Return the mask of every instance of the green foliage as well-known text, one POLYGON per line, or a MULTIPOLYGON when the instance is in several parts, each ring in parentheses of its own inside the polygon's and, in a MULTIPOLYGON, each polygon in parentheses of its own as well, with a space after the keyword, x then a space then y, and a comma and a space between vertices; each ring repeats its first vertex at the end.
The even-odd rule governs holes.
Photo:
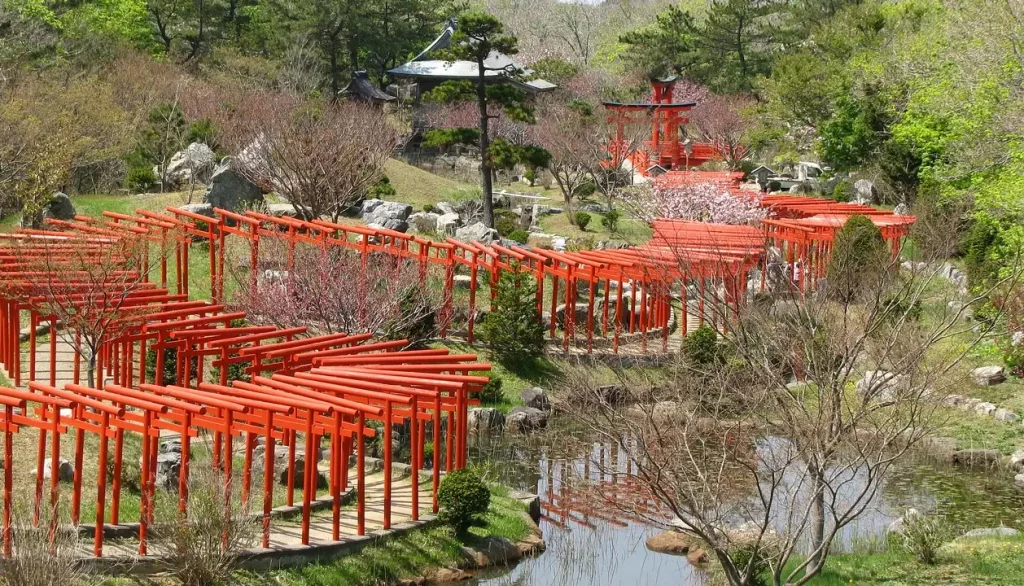
POLYGON ((196 142, 205 144, 212 150, 216 152, 221 151, 221 146, 218 140, 218 133, 212 121, 208 117, 193 121, 189 125, 188 130, 184 142, 190 144, 196 142))
POLYGON ((651 75, 660 77, 671 74, 684 75, 720 93, 753 92, 757 77, 769 73, 772 53, 778 48, 777 19, 786 3, 757 0, 717 0, 710 3, 703 18, 697 18, 682 6, 674 5, 658 16, 654 24, 621 36, 620 41, 628 46, 627 55, 638 63, 651 75))
POLYGON ((510 233, 507 238, 521 244, 526 244, 528 240, 529 235, 527 231, 520 228, 515 230, 510 233))
POLYGON ((573 216, 574 223, 580 230, 585 231, 591 220, 591 216, 588 212, 578 211, 573 216))
POLYGON ((463 469, 450 472, 442 480, 437 494, 440 507, 439 520, 443 523, 453 528, 457 535, 465 534, 470 527, 482 524, 482 516, 487 512, 490 505, 491 497, 490 491, 484 482, 470 470, 463 469))
POLYGON ((159 180, 152 170, 152 166, 144 165, 142 166, 136 166, 129 168, 127 176, 125 180, 126 187, 134 192, 146 192, 151 190, 159 184, 159 180))
POLYGON ((499 362, 509 365, 519 365, 543 354, 545 344, 544 339, 544 330, 538 318, 536 300, 536 282, 531 273, 518 271, 514 267, 512 271, 504 272, 499 279, 496 297, 496 308, 488 315, 479 329, 482 337, 490 346, 495 357, 499 362))
POLYGON ((512 170, 519 162, 519 149, 514 145, 504 139, 499 137, 492 140, 488 148, 488 157, 492 168, 500 170, 512 170))
POLYGON ((397 193, 388 177, 384 175, 373 185, 367 190, 367 199, 389 199, 394 197, 397 193))
POLYGON ((1015 376, 1024 378, 1024 343, 1012 344, 1012 340, 1005 340, 1001 345, 1003 352, 1003 360, 1005 365, 1015 376))
POLYGON ((483 387, 478 396, 483 405, 494 404, 503 402, 504 398, 504 394, 502 389, 503 383, 503 379, 492 372, 488 372, 488 381, 483 387))
MULTIPOLYGON (((177 360, 177 348, 168 348, 163 351, 164 359, 161 380, 156 382, 156 377, 157 355, 156 351, 151 348, 147 350, 146 361, 146 379, 160 385, 171 385, 176 384, 178 367, 177 360)), ((198 363, 196 357, 191 357, 189 361, 189 372, 191 380, 195 380, 198 374, 198 363)))
POLYGON ((184 113, 176 103, 165 102, 150 110, 138 141, 139 145, 137 152, 145 161, 153 165, 161 166, 161 172, 172 156, 187 144, 186 139, 188 131, 188 125, 184 113))
POLYGON ((973 223, 970 231, 963 245, 963 256, 965 271, 968 278, 968 282, 971 287, 983 287, 998 277, 999 264, 996 259, 995 255, 1000 232, 998 225, 988 217, 979 217, 973 223))
POLYGON ((836 235, 833 247, 833 252, 827 268, 828 293, 835 298, 848 302, 854 300, 865 285, 872 283, 881 276, 889 260, 889 251, 880 231, 867 216, 856 215, 849 218, 836 235))
POLYGON ((501 237, 506 238, 516 231, 521 229, 518 215, 513 211, 505 209, 495 210, 494 219, 495 228, 501 237))
POLYGON ((904 321, 908 321, 915 322, 920 320, 922 313, 922 306, 919 299, 910 300, 905 297, 893 296, 884 300, 880 308, 883 313, 885 318, 893 322, 904 321))
POLYGON ((534 77, 546 80, 557 85, 563 85, 579 74, 580 70, 577 66, 569 62, 556 57, 546 57, 532 63, 531 68, 534 73, 534 77))
POLYGON ((700 367, 712 366, 721 363, 725 357, 724 347, 718 339, 718 335, 715 329, 709 325, 705 324, 685 336, 683 343, 683 353, 691 364, 700 367))
POLYGON ((831 195, 832 199, 838 202, 848 202, 852 200, 853 196, 853 182, 847 179, 844 179, 837 182, 831 195))
POLYGON ((422 207, 423 212, 428 213, 433 213, 437 212, 437 208, 432 204, 428 203, 422 207))
POLYGON ((434 129, 428 130, 423 133, 423 146, 427 148, 446 148, 456 144, 461 144, 472 145, 478 142, 479 138, 479 131, 474 128, 448 128, 444 129, 434 129))
POLYGON ((937 515, 912 514, 908 512, 903 518, 902 525, 902 532, 899 537, 904 550, 913 555, 923 564, 931 565, 936 563, 939 548, 948 541, 951 532, 944 519, 937 515))
POLYGON ((732 560, 734 565, 741 575, 745 573, 748 565, 752 565, 750 575, 750 579, 746 582, 747 586, 769 586, 769 581, 765 573, 770 569, 770 560, 765 552, 752 546, 736 547, 729 551, 729 555, 732 560))
POLYGON ((602 226, 610 232, 614 234, 618 231, 618 223, 621 217, 621 213, 615 209, 611 209, 604 214, 601 220, 602 226))

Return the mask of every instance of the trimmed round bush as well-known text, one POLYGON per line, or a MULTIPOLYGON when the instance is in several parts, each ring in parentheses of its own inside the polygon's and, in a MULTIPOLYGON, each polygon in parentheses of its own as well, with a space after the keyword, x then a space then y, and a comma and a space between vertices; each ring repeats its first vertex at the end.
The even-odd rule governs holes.
POLYGON ((527 231, 520 229, 518 229, 513 231, 508 235, 508 239, 512 240, 519 243, 524 244, 527 242, 529 236, 527 231))
POLYGON ((828 290, 833 297, 846 302, 854 300, 860 291, 877 282, 884 272, 890 258, 890 253, 879 229, 867 216, 855 215, 850 217, 836 235, 832 255, 827 268, 827 276, 828 290))
POLYGON ((585 231, 587 227, 591 220, 590 214, 586 212, 581 211, 575 213, 574 218, 576 224, 581 230, 585 231))
POLYGON ((684 337, 683 352, 687 359, 696 366, 709 366, 721 362, 724 357, 722 347, 718 340, 718 335, 714 328, 706 324, 684 337))
POLYGON ((443 523, 449 525, 458 533, 465 533, 469 528, 482 522, 481 516, 486 513, 489 507, 491 495, 489 489, 480 477, 468 470, 463 469, 450 472, 442 479, 438 492, 438 499, 440 507, 439 520, 443 523))

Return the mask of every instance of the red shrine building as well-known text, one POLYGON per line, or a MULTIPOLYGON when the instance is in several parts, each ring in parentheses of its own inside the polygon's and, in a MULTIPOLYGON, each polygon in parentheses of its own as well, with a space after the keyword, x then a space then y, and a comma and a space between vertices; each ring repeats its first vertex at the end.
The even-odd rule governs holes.
POLYGON ((654 177, 666 171, 692 169, 710 161, 725 160, 722 149, 711 143, 695 142, 686 138, 684 125, 690 122, 686 114, 698 104, 692 101, 673 102, 674 87, 677 77, 673 77, 652 80, 653 98, 651 102, 628 103, 612 102, 602 102, 608 112, 607 123, 615 125, 616 135, 609 148, 613 166, 625 165, 641 177, 654 177), (643 124, 650 126, 650 140, 630 140, 627 136, 626 125, 643 124))

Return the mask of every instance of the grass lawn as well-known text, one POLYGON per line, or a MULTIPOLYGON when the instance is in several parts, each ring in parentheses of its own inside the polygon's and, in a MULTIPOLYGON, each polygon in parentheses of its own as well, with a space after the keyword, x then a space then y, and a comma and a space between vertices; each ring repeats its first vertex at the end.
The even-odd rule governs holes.
POLYGON ((514 542, 528 535, 532 529, 524 516, 525 509, 519 502, 509 497, 503 488, 492 488, 492 497, 490 509, 486 516, 484 526, 471 529, 469 538, 458 539, 445 527, 436 525, 385 540, 362 550, 360 554, 341 558, 331 563, 309 565, 305 567, 275 571, 265 574, 242 572, 239 576, 239 583, 249 586, 262 586, 266 584, 316 586, 372 586, 391 583, 400 578, 422 575, 429 569, 454 566, 463 560, 462 546, 487 537, 504 537, 514 542))
MULTIPOLYGON (((653 231, 647 223, 640 219, 623 217, 619 220, 616 232, 611 232, 600 223, 604 214, 594 213, 588 213, 591 219, 585 231, 570 223, 569 213, 562 213, 541 217, 540 226, 545 233, 566 237, 582 243, 592 239, 594 244, 601 240, 613 239, 626 241, 631 244, 642 244, 651 238, 653 231)), ((584 248, 593 248, 588 242, 584 248)))
POLYGON ((938 563, 931 566, 922 564, 909 554, 892 552, 868 555, 835 555, 828 558, 824 571, 809 582, 809 586, 886 585, 901 586, 967 585, 1008 586, 1021 584, 1024 576, 1024 537, 1004 538, 961 539, 942 547, 938 563))
POLYGON ((415 211, 419 211, 427 204, 435 204, 441 201, 450 201, 449 195, 457 191, 471 189, 475 186, 437 175, 395 159, 389 159, 386 165, 385 172, 396 192, 395 196, 391 199, 412 205, 415 211))

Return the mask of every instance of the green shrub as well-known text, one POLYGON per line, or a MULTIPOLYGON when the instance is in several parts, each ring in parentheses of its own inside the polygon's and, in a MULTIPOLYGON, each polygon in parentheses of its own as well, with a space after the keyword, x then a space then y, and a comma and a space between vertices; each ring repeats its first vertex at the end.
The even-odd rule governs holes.
POLYGON ((220 145, 217 139, 217 131, 212 121, 208 117, 193 121, 189 126, 186 136, 186 142, 190 144, 196 142, 205 144, 212 150, 216 152, 220 151, 220 145))
POLYGON ((482 524, 482 517, 488 510, 491 496, 488 487, 477 475, 466 469, 449 472, 442 480, 438 492, 438 499, 440 507, 439 520, 443 523, 452 527, 457 534, 464 534, 470 527, 482 524))
POLYGON ((723 346, 718 339, 718 335, 714 328, 706 324, 684 337, 683 352, 687 359, 695 366, 707 366, 721 363, 724 358, 723 346))
POLYGON ((544 331, 537 314, 536 297, 536 281, 531 273, 518 271, 514 266, 512 271, 501 273, 496 294, 496 308, 489 314, 479 328, 481 336, 490 346, 496 359, 500 362, 508 364, 521 364, 542 354, 544 350, 544 331))
MULTIPOLYGON (((177 376, 177 348, 168 348, 164 350, 164 357, 162 381, 155 381, 157 356, 156 351, 152 349, 147 349, 146 366, 146 373, 147 381, 154 381, 154 384, 163 385, 172 385, 176 384, 177 376)), ((189 359, 190 377, 194 381, 198 373, 198 365, 197 358, 193 356, 189 359)))
POLYGON ((526 244, 529 235, 528 232, 520 228, 513 231, 508 235, 508 239, 509 239, 522 244, 526 244))
POLYGON ((617 210, 611 209, 604 214, 601 220, 602 226, 610 232, 613 233, 617 232, 618 227, 618 223, 621 217, 621 213, 617 210))
POLYGON ((507 238, 512 233, 520 229, 519 217, 514 211, 504 209, 494 211, 494 227, 502 238, 507 238))
POLYGON ((1000 233, 998 224, 992 220, 985 218, 979 218, 974 221, 963 245, 964 269, 971 287, 984 287, 998 278, 999 264, 992 253, 999 247, 1000 233))
POLYGON ((488 373, 488 383, 486 383, 479 394, 480 401, 484 404, 492 404, 504 402, 504 394, 502 390, 503 382, 502 378, 491 373, 488 373))
POLYGON ((944 519, 937 515, 925 515, 909 511, 902 519, 901 546, 906 552, 913 555, 922 563, 932 565, 937 561, 938 549, 950 538, 950 532, 944 519))
POLYGON ((884 300, 881 309, 884 313, 885 318, 893 322, 905 319, 912 322, 919 321, 922 313, 922 307, 919 299, 911 301, 905 298, 891 297, 884 300))
POLYGON ((581 211, 574 214, 574 222, 581 230, 585 231, 587 227, 591 220, 590 213, 581 211))
POLYGON ((882 276, 890 258, 890 253, 878 227, 867 216, 856 215, 849 218, 836 235, 832 255, 827 268, 827 287, 831 296, 845 302, 852 301, 865 286, 869 286, 882 276))
POLYGON ((433 213, 437 212, 437 208, 432 204, 427 203, 423 207, 423 212, 428 213, 433 213))
POLYGON ((764 552, 752 546, 742 546, 729 551, 729 555, 738 572, 742 575, 746 570, 747 566, 751 563, 751 559, 754 558, 751 576, 747 584, 749 586, 768 586, 769 582, 764 575, 769 568, 769 561, 764 552))
POLYGON ((381 177, 378 181, 367 190, 367 198, 372 199, 387 199, 396 196, 396 191, 392 185, 389 178, 386 175, 381 177))
POLYGON ((832 199, 838 202, 850 202, 853 196, 853 185, 851 181, 847 179, 845 179, 838 182, 833 189, 831 196, 832 199))
POLYGON ((151 190, 159 184, 159 181, 151 166, 136 166, 129 169, 125 182, 127 188, 134 192, 146 192, 151 190))

